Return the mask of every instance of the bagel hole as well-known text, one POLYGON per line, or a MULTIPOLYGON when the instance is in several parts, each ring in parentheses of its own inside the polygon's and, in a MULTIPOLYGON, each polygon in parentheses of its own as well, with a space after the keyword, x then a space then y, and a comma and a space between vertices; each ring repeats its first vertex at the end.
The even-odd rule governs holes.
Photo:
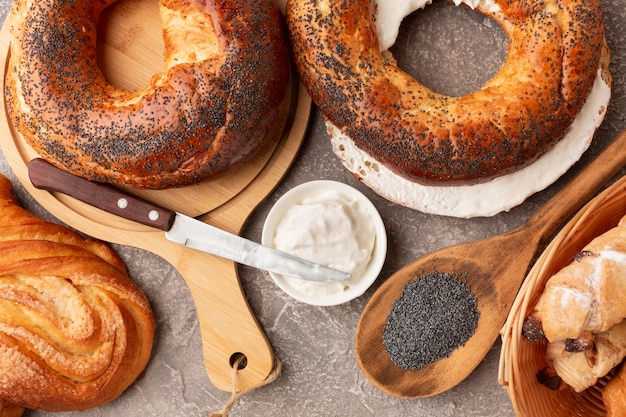
POLYGON ((508 38, 502 27, 496 21, 481 13, 464 6, 457 6, 444 0, 434 0, 432 4, 407 16, 401 24, 398 39, 390 49, 400 68, 421 83, 434 91, 451 96, 463 96, 478 90, 497 73, 507 58, 508 38))
POLYGON ((118 0, 106 8, 101 15, 98 24, 97 43, 98 65, 106 79, 113 87, 131 91, 144 89, 155 74, 163 72, 165 68, 164 57, 164 43, 159 11, 159 2, 155 0, 118 0))

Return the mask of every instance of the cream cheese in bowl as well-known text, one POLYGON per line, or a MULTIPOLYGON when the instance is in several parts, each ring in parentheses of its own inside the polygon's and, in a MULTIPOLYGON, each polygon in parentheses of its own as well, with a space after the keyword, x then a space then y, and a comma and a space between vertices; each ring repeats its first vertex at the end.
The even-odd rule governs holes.
POLYGON ((325 180, 306 182, 290 190, 277 202, 268 215, 263 229, 262 240, 263 244, 308 260, 352 274, 348 280, 337 282, 316 282, 293 278, 273 273, 269 273, 275 283, 286 293, 299 301, 314 305, 323 306, 337 305, 351 300, 363 294, 378 277, 386 256, 387 242, 385 227, 381 218, 373 204, 361 193, 349 185, 340 182, 325 180))

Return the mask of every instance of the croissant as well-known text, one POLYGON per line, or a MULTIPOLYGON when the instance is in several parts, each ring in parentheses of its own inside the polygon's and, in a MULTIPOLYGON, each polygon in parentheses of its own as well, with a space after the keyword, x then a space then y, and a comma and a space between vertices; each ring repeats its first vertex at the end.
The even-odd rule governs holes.
POLYGON ((108 244, 91 239, 85 239, 68 228, 39 218, 15 203, 11 181, 0 175, 0 416, 19 416, 25 408, 58 411, 83 410, 101 405, 116 398, 140 376, 150 359, 155 329, 154 317, 147 297, 129 277, 122 261, 108 244))
POLYGON ((626 354, 626 322, 625 320, 605 331, 594 335, 594 347, 580 351, 568 351, 565 341, 552 342, 547 344, 546 358, 561 379, 565 383, 577 392, 581 392, 593 385, 601 378, 605 376, 616 366, 621 363, 626 354))
POLYGON ((605 376, 626 357, 626 293, 626 215, 616 226, 593 240, 577 254, 574 261, 549 278, 531 316, 525 320, 523 333, 530 341, 537 341, 544 337, 548 341, 546 349, 546 359, 561 380, 578 393, 595 384, 601 378, 605 376))
POLYGON ((607 412, 606 417, 626 417, 626 367, 623 366, 619 371, 607 384, 602 391, 602 398, 607 412))
POLYGON ((542 320, 543 333, 549 341, 554 341, 577 338, 585 331, 596 333, 605 331, 626 317, 626 244, 626 217, 621 219, 618 225, 591 241, 576 258, 576 260, 562 269, 549 279, 542 295, 535 308, 542 320))

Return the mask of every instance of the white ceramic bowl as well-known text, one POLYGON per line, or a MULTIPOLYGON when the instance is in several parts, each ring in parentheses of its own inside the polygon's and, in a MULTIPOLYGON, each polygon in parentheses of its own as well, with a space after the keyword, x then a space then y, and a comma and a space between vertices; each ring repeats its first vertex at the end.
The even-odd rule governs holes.
POLYGON ((273 207, 266 218, 262 234, 262 244, 271 247, 275 247, 274 239, 278 225, 290 208, 300 203, 307 197, 331 191, 337 192, 357 202, 361 210, 365 211, 370 219, 375 231, 375 240, 370 259, 361 277, 354 277, 341 283, 341 289, 337 290, 338 283, 323 283, 304 281, 274 273, 269 274, 279 288, 295 299, 308 304, 320 306, 327 306, 336 305, 350 301, 361 295, 374 283, 382 268, 386 257, 387 247, 387 237, 385 227, 380 215, 373 204, 360 192, 354 188, 341 182, 326 180, 316 180, 299 185, 285 193, 273 207))

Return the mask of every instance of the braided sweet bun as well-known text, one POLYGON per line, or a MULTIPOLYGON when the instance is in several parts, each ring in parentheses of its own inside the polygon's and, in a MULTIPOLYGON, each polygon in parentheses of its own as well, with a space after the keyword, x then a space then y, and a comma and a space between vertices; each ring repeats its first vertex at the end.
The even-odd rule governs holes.
POLYGON ((282 16, 271 0, 248 1, 244 0, 159 0, 165 47, 165 72, 155 75, 146 89, 134 91, 116 89, 108 83, 97 65, 96 39, 98 20, 103 9, 115 1, 16 0, 9 15, 12 38, 6 84, 7 109, 13 124, 35 150, 44 158, 61 168, 88 179, 140 188, 160 189, 196 183, 222 172, 251 158, 268 142, 286 96, 289 73, 282 16))
POLYGON ((50 411, 73 411, 95 407, 115 399, 141 375, 150 358, 155 328, 153 315, 147 298, 138 286, 131 281, 121 260, 110 247, 101 242, 83 238, 66 227, 42 220, 17 205, 13 199, 11 181, 0 175, 0 412, 20 416, 20 407, 50 411))
MULTIPOLYGON (((388 37, 377 24, 379 19, 389 23, 378 12, 398 9, 402 14, 396 23, 395 30, 400 25, 401 18, 431 1, 390 2, 366 0, 320 3, 309 0, 290 0, 287 5, 286 18, 299 74, 326 121, 335 151, 351 172, 378 193, 395 202, 427 212, 462 217, 494 214, 520 202, 498 204, 494 207, 464 207, 466 195, 456 195, 460 191, 476 196, 481 194, 474 187, 523 170, 551 151, 565 136, 587 102, 598 79, 609 89, 608 57, 599 0, 577 0, 510 2, 494 0, 456 1, 470 6, 499 23, 509 38, 508 57, 498 73, 479 90, 461 97, 452 97, 432 91, 398 68, 390 52, 388 37)), ((601 103, 593 109, 591 135, 605 114, 609 95, 602 91, 601 103)), ((506 199, 492 193, 490 197, 480 196, 481 200, 506 199)), ((590 136, 586 131, 580 142, 589 143, 590 136)))

